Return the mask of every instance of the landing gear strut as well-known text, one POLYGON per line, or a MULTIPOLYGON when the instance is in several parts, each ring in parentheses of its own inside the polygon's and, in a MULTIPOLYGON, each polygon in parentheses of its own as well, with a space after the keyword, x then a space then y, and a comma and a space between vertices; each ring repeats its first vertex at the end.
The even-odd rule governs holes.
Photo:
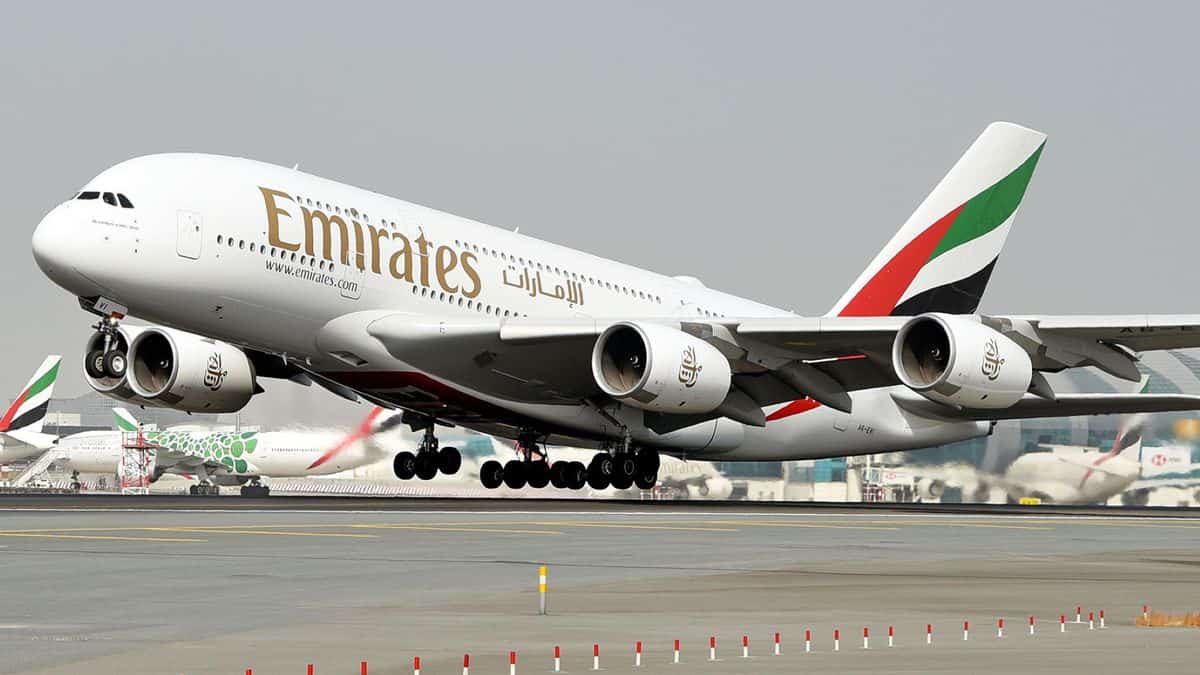
POLYGON ((393 466, 395 476, 405 481, 416 476, 422 480, 429 480, 435 477, 439 471, 448 475, 456 474, 461 466, 461 455, 457 449, 452 447, 440 448, 433 430, 434 422, 430 419, 424 429, 424 435, 416 453, 404 450, 395 456, 393 466))
POLYGON ((101 319, 93 328, 103 337, 103 347, 92 351, 85 357, 85 369, 90 377, 97 378, 109 377, 118 379, 123 378, 127 370, 127 355, 118 348, 118 333, 119 321, 116 316, 108 316, 101 319))

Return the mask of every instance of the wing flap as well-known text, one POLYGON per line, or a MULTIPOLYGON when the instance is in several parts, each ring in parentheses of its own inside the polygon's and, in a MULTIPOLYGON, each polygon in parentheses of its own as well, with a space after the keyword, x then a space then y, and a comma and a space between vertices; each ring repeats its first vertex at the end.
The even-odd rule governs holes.
POLYGON ((1159 412, 1172 412, 1200 410, 1200 396, 1161 394, 1065 394, 1051 400, 1028 394, 1016 404, 1008 408, 998 409, 957 409, 931 401, 913 392, 899 391, 891 396, 901 407, 911 412, 925 416, 950 420, 991 421, 1014 419, 1159 412))

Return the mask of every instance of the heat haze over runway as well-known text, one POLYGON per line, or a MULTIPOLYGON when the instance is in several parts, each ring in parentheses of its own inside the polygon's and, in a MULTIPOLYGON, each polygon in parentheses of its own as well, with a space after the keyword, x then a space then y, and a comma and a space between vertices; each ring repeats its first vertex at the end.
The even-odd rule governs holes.
POLYGON ((1194 635, 1133 628, 1131 622, 1143 603, 1167 609, 1200 594, 1200 574, 1193 557, 1200 544, 1200 520, 1185 518, 935 513, 787 508, 674 508, 668 505, 504 504, 499 510, 386 503, 388 510, 261 510, 238 499, 205 500, 211 511, 140 509, 138 500, 104 502, 132 510, 9 510, 0 529, 0 582, 6 590, 0 639, 4 672, 245 672, 300 672, 312 660, 321 672, 346 672, 366 658, 378 672, 402 672, 420 655, 425 673, 458 671, 463 653, 471 652, 475 672, 502 672, 510 649, 519 651, 522 672, 548 672, 553 644, 562 645, 566 671, 590 669, 591 644, 601 643, 607 671, 632 670, 633 643, 645 643, 645 673, 669 670, 670 646, 678 638, 688 672, 791 672, 797 669, 1040 672, 1102 667, 1185 667, 1194 661, 1194 635), (1058 616, 1077 607, 1108 610, 1109 623, 1103 634, 1072 625, 1065 636, 1056 632, 1058 616), (549 616, 537 617, 537 564, 550 566, 549 616), (719 636, 721 661, 706 663, 709 635, 719 636), (1000 615, 1018 629, 1001 641, 993 633, 1000 615), (862 652, 859 637, 865 625, 877 636, 873 650, 862 652), (785 656, 768 656, 773 632, 781 631, 785 656), (740 659, 740 635, 752 637, 752 662, 740 659), (1038 617, 1039 634, 1032 638, 1021 632, 1030 613, 1038 617), (979 627, 969 643, 960 641, 963 619, 979 627), (896 626, 897 648, 883 648, 887 625, 896 626), (804 630, 812 630, 814 654, 801 654, 804 630), (833 628, 844 634, 841 653, 831 653, 833 628), (925 623, 934 624, 935 646, 923 646, 925 623))

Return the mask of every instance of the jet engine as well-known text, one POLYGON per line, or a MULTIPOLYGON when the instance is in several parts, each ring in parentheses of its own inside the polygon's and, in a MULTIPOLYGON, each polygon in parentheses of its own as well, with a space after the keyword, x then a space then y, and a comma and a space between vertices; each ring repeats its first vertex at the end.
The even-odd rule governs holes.
POLYGON ((959 316, 931 313, 914 317, 902 326, 895 338, 892 353, 893 367, 901 382, 927 398, 942 403, 970 408, 1003 409, 1016 404, 1028 390, 1033 376, 1031 359, 1024 349, 1002 334, 975 320, 959 316))
POLYGON ((926 478, 921 478, 917 484, 917 496, 920 502, 935 502, 941 499, 945 491, 946 485, 944 481, 936 479, 926 478))
POLYGON ((160 327, 146 327, 134 338, 129 347, 126 380, 133 393, 151 405, 190 412, 211 413, 229 413, 241 410, 258 390, 253 366, 245 353, 233 345, 172 329, 160 327))
POLYGON ((726 357, 709 343, 674 328, 650 323, 618 322, 604 331, 595 344, 592 356, 592 372, 596 382, 603 392, 623 403, 645 410, 670 413, 703 414, 715 410, 726 398, 730 389, 732 373, 726 357))

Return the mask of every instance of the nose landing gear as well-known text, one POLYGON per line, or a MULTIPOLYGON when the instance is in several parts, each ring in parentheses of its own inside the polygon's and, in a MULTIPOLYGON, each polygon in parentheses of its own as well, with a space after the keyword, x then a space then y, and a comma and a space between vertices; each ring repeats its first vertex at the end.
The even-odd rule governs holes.
POLYGON ((125 377, 127 369, 127 356, 118 346, 118 333, 119 319, 115 316, 105 316, 93 327, 103 337, 103 346, 88 353, 85 359, 85 369, 88 375, 97 379, 107 377, 118 379, 125 377))
POLYGON ((461 467, 461 455, 457 449, 452 447, 441 448, 433 431, 434 422, 430 419, 424 430, 424 435, 416 453, 405 451, 399 452, 393 460, 394 475, 403 480, 408 480, 416 477, 422 480, 429 480, 435 477, 439 471, 447 475, 454 475, 461 467))

